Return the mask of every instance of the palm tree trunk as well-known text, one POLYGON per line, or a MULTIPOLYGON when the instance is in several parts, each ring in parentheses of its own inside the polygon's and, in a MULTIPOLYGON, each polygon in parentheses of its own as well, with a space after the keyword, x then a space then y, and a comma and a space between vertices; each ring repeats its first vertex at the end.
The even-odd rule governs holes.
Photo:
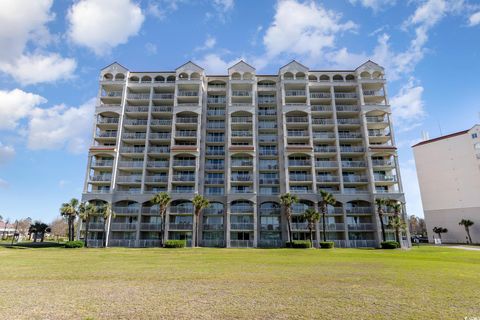
POLYGON ((88 247, 88 240, 89 224, 89 220, 91 219, 87 218, 86 221, 85 234, 85 238, 84 243, 85 241, 85 247, 88 247))
POLYGON ((313 234, 312 229, 314 228, 310 227, 309 226, 310 236, 310 240, 311 246, 313 249, 313 234))
POLYGON ((401 237, 399 227, 397 227, 399 226, 395 227, 395 230, 397 241, 401 248, 402 244, 401 237))
POLYGON ((164 246, 164 242, 165 226, 166 220, 165 222, 166 217, 165 210, 164 208, 160 207, 161 226, 160 235, 160 247, 162 247, 164 246))
POLYGON ((471 236, 469 231, 469 227, 465 227, 466 231, 469 241, 470 244, 472 244, 472 241, 471 236))
POLYGON ((326 212, 326 205, 322 207, 322 221, 323 227, 322 225, 323 233, 323 241, 325 242, 327 241, 326 236, 326 216, 325 218, 326 212))
POLYGON ((287 207, 287 221, 288 237, 288 241, 291 242, 293 241, 291 225, 291 214, 289 214, 289 210, 287 207))
POLYGON ((104 218, 104 228, 103 233, 102 242, 104 249, 106 246, 106 231, 107 233, 106 228, 106 221, 104 218))
POLYGON ((196 219, 196 247, 199 247, 200 245, 200 229, 199 218, 199 214, 196 219))
POLYGON ((380 221, 382 234, 382 238, 385 243, 386 240, 385 228, 383 218, 383 214, 380 214, 379 217, 380 217, 380 221))

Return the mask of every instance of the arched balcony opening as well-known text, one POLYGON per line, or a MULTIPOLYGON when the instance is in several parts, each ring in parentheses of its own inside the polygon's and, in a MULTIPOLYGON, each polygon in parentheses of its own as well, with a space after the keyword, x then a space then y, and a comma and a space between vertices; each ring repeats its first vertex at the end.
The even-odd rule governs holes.
POLYGON ((254 207, 252 202, 247 200, 234 200, 236 201, 232 201, 230 205, 230 209, 231 213, 241 213, 248 213, 253 214, 254 212, 254 207))
POLYGON ((241 80, 242 78, 241 74, 237 72, 234 72, 231 76, 231 80, 241 80))
POLYGON ((293 73, 289 72, 285 72, 283 76, 284 80, 293 80, 294 78, 294 77, 293 73))
POLYGON ((371 74, 369 72, 365 71, 363 71, 362 73, 361 71, 360 78, 363 79, 371 79, 371 74))
POLYGON ((355 81, 355 76, 351 74, 348 74, 345 79, 346 79, 347 82, 350 82, 355 81))
POLYGON ((178 77, 180 80, 188 80, 189 78, 188 74, 184 72, 183 72, 179 74, 178 77))
POLYGON ((383 74, 381 72, 377 71, 375 71, 374 73, 373 71, 372 78, 375 79, 383 79, 383 74))
POLYGON ((141 82, 144 83, 150 83, 152 82, 152 78, 149 76, 144 76, 141 78, 141 82))
POLYGON ((322 82, 328 82, 330 81, 330 77, 327 75, 321 75, 319 79, 321 83, 322 82))
POLYGON ((253 78, 253 74, 249 72, 245 72, 243 75, 243 80, 252 80, 253 78))
POLYGON ((342 76, 338 74, 333 76, 333 81, 336 82, 343 82, 344 80, 343 76, 342 76))
POLYGON ((104 73, 103 80, 112 81, 113 79, 113 75, 110 73, 106 73, 105 75, 104 73))
POLYGON ((156 76, 154 79, 155 82, 157 83, 161 83, 165 82, 165 78, 162 76, 156 76))
POLYGON ((196 72, 194 72, 190 75, 190 79, 193 80, 199 80, 200 78, 200 74, 196 72))
POLYGON ((309 81, 313 82, 317 82, 318 80, 318 78, 314 75, 309 75, 308 78, 309 81))
POLYGON ((130 82, 134 83, 138 83, 140 79, 138 78, 140 77, 135 76, 131 76, 129 79, 130 82))
POLYGON ((175 76, 171 75, 169 76, 168 76, 166 80, 167 80, 167 83, 174 83, 175 81, 175 76))
POLYGON ((123 81, 125 79, 125 75, 122 73, 117 73, 115 76, 115 80, 118 81, 123 81))
POLYGON ((304 80, 306 76, 304 72, 298 72, 295 74, 295 78, 298 80, 304 80))

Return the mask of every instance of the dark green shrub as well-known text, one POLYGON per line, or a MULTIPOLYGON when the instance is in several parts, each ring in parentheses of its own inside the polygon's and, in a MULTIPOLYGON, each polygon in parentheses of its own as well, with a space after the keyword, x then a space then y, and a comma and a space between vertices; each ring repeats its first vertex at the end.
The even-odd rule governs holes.
POLYGON ((80 248, 84 247, 84 242, 82 241, 67 241, 64 245, 65 248, 80 248))
POLYGON ((287 242, 286 245, 287 248, 311 248, 311 244, 310 241, 307 241, 295 240, 291 242, 287 242))
POLYGON ((169 240, 165 241, 165 247, 168 248, 184 248, 186 245, 186 241, 184 240, 169 240))
POLYGON ((60 247, 63 247, 64 245, 63 244, 59 244, 55 242, 21 242, 13 245, 14 246, 18 247, 37 248, 60 247))
POLYGON ((383 241, 385 242, 381 242, 381 248, 384 249, 395 249, 400 247, 399 243, 395 241, 383 241))
POLYGON ((334 247, 334 242, 332 241, 328 241, 324 242, 320 242, 319 244, 321 249, 329 249, 334 247))

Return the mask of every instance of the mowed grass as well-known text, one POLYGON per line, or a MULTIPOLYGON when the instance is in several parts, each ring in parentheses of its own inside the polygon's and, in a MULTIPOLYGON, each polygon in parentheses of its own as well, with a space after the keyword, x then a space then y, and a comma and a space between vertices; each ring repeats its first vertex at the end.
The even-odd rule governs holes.
POLYGON ((480 317, 480 252, 424 246, 407 251, 399 250, 372 250, 350 249, 317 250, 287 249, 129 249, 119 248, 97 249, 74 249, 52 248, 36 249, 0 248, 0 319, 250 319, 463 319, 467 317, 480 317))

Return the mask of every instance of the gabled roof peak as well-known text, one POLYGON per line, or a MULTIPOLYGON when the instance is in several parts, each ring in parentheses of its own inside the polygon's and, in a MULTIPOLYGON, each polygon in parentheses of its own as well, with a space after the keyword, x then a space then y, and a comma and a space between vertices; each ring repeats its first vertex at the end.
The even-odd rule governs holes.
POLYGON ((370 68, 379 69, 383 70, 384 68, 375 62, 369 59, 370 60, 368 60, 355 69, 356 70, 357 70, 363 67, 364 68, 370 68))
POLYGON ((114 62, 108 65, 101 69, 101 71, 105 70, 109 68, 112 68, 114 66, 118 66, 126 71, 128 71, 128 69, 116 61, 114 61, 114 62))
POLYGON ((242 59, 240 60, 236 63, 227 69, 228 70, 230 70, 236 67, 240 66, 244 66, 254 71, 255 70, 257 70, 254 67, 247 63, 242 59))
POLYGON ((279 72, 287 68, 298 67, 300 70, 307 71, 309 70, 309 68, 295 60, 292 60, 287 64, 281 67, 280 66, 279 72))
POLYGON ((202 70, 204 70, 204 69, 195 63, 190 60, 188 61, 175 69, 176 70, 181 69, 181 68, 186 66, 190 64, 202 70))

